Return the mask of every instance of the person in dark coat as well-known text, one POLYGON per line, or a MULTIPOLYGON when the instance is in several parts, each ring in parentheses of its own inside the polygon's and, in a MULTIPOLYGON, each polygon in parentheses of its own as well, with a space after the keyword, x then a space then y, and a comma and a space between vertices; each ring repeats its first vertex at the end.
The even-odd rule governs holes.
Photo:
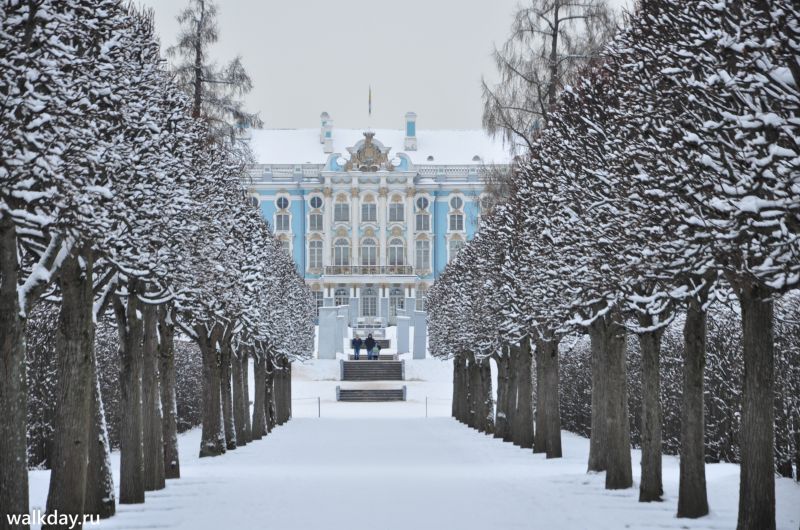
POLYGON ((363 343, 367 351, 368 359, 369 360, 373 359, 372 358, 372 354, 374 346, 375 348, 376 343, 371 333, 369 333, 367 338, 363 343))
POLYGON ((351 345, 354 351, 354 359, 359 361, 360 352, 363 342, 361 338, 357 334, 351 341, 351 345))

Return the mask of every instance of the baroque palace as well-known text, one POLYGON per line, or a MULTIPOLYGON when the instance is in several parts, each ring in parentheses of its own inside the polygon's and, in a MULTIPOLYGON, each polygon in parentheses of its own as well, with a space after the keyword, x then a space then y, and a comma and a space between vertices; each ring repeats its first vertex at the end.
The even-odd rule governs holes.
POLYGON ((293 129, 249 130, 247 136, 257 161, 250 170, 250 194, 317 297, 318 306, 349 306, 350 321, 376 320, 383 325, 394 325, 399 309, 424 311, 424 295, 447 263, 475 233, 479 226, 485 181, 483 176, 487 166, 509 164, 509 155, 499 139, 495 141, 480 130, 416 130, 416 114, 408 112, 403 130, 334 130, 329 113, 322 113, 320 129, 293 129))

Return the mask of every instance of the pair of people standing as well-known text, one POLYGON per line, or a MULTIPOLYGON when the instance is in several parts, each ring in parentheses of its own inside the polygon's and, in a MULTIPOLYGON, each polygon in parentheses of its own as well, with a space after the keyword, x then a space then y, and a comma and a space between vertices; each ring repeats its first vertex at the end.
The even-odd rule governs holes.
POLYGON ((370 333, 367 338, 363 340, 357 335, 350 341, 354 351, 354 359, 359 360, 362 346, 367 350, 367 359, 370 360, 379 358, 380 347, 370 333))

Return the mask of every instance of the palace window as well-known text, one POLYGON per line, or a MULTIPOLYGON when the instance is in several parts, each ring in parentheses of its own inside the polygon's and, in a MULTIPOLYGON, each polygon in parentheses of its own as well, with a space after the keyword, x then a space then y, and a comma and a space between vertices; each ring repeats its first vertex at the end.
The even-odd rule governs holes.
POLYGON ((281 239, 280 242, 281 249, 288 255, 291 255, 291 250, 290 241, 287 239, 281 239))
POLYGON ((367 287, 368 288, 362 288, 360 300, 361 311, 361 316, 366 317, 376 317, 378 313, 377 308, 377 298, 378 298, 376 289, 367 287))
POLYGON ((456 196, 457 197, 454 197, 450 200, 450 204, 451 208, 455 210, 460 209, 463 205, 463 201, 460 197, 456 196))
POLYGON ((276 204, 279 209, 284 209, 288 208, 289 204, 289 202, 287 198, 282 196, 277 199, 276 204))
POLYGON ((322 269, 323 242, 319 240, 313 240, 309 242, 309 269, 322 269))
POLYGON ((348 203, 336 203, 334 206, 334 222, 349 222, 350 207, 348 203))
POLYGON ((416 224, 415 222, 416 231, 421 232, 430 231, 430 214, 423 212, 416 214, 416 224))
POLYGON ((344 239, 338 239, 334 244, 334 266, 348 266, 350 263, 350 245, 348 240, 344 239))
POLYGON ((310 206, 315 209, 318 209, 322 207, 323 202, 321 197, 317 196, 313 196, 310 200, 310 206))
POLYGON ((419 197, 416 202, 417 208, 420 210, 425 210, 429 205, 429 200, 425 197, 419 197))
POLYGON ((416 260, 415 267, 419 270, 430 270, 430 241, 426 240, 416 240, 415 259, 416 260))
POLYGON ((312 291, 315 301, 316 312, 316 316, 319 317, 319 310, 322 306, 323 308, 324 301, 323 292, 321 291, 312 291))
POLYGON ((404 218, 404 205, 401 203, 393 203, 389 205, 389 222, 403 222, 404 218))
POLYGON ((452 212, 449 217, 449 231, 464 231, 464 217, 462 213, 458 212, 452 212))
POLYGON ((465 242, 460 239, 450 239, 448 246, 449 256, 449 260, 452 260, 464 246, 465 242))
POLYGON ((280 213, 275 215, 275 231, 290 231, 290 214, 285 214, 280 213))
POLYGON ((388 255, 388 265, 393 266, 404 265, 404 245, 402 239, 393 239, 389 242, 388 255))
POLYGON ((348 288, 336 288, 334 292, 334 302, 335 306, 349 305, 349 292, 348 288))
POLYGON ((377 222, 377 211, 376 204, 372 203, 363 203, 361 206, 361 222, 377 222))
POLYGON ((309 217, 309 230, 314 231, 323 231, 323 218, 322 214, 318 213, 312 213, 309 217))
POLYGON ((425 300, 427 293, 427 286, 419 286, 416 290, 416 302, 415 307, 417 311, 425 311, 425 300))
POLYGON ((360 251, 360 262, 362 266, 377 266, 378 262, 377 247, 376 243, 374 239, 364 239, 361 244, 360 251))

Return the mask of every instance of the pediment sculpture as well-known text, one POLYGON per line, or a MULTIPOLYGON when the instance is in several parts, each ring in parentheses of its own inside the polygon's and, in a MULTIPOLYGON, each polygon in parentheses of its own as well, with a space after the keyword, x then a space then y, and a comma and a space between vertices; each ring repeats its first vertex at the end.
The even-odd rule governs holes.
POLYGON ((364 132, 365 139, 349 149, 351 156, 344 169, 348 171, 376 172, 380 170, 393 171, 394 167, 387 155, 392 148, 385 148, 374 140, 375 132, 364 132))

